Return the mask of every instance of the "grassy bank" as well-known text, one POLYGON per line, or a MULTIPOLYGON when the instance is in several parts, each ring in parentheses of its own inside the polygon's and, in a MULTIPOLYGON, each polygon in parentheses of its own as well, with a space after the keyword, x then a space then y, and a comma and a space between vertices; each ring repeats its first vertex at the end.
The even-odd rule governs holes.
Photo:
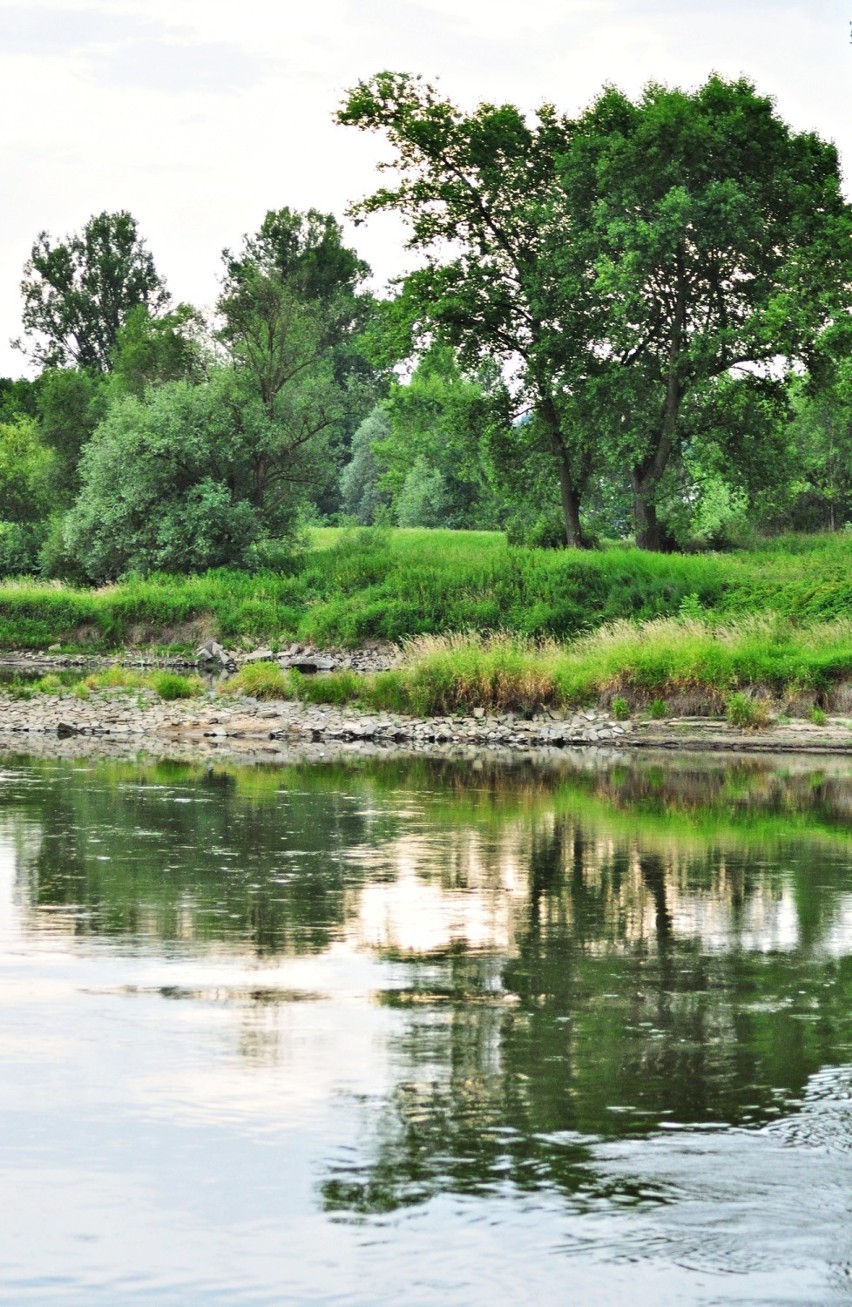
POLYGON ((417 635, 467 630, 505 631, 522 638, 564 640, 618 621, 642 622, 681 615, 729 620, 753 612, 770 612, 806 625, 852 617, 852 535, 791 537, 758 550, 721 555, 654 555, 623 547, 589 553, 510 548, 498 533, 374 529, 316 532, 312 548, 271 570, 251 575, 223 569, 192 577, 151 576, 92 591, 27 580, 0 585, 0 649, 42 649, 56 643, 71 648, 112 649, 131 644, 189 647, 212 635, 227 644, 282 644, 294 639, 325 645, 355 645, 372 639, 400 640, 417 635))
POLYGON ((553 642, 538 645, 507 635, 489 637, 476 634, 416 638, 407 644, 401 667, 364 678, 346 671, 312 679, 263 663, 246 666, 227 686, 227 691, 324 703, 358 702, 370 708, 426 716, 469 712, 475 710, 531 712, 544 707, 563 710, 594 702, 606 702, 618 715, 641 709, 662 715, 670 710, 725 714, 738 726, 762 725, 767 719, 770 706, 801 711, 829 706, 837 687, 852 676, 852 618, 800 628, 790 619, 765 615, 718 622, 695 618, 659 619, 640 625, 619 621, 564 646, 553 642))

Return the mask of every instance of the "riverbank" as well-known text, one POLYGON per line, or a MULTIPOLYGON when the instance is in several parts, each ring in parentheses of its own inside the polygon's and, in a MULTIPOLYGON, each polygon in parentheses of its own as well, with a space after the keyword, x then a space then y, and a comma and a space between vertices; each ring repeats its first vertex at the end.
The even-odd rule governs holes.
POLYGON ((619 721, 602 708, 586 709, 563 715, 548 710, 528 717, 510 713, 490 714, 481 709, 468 716, 415 717, 397 713, 367 711, 353 707, 286 701, 264 702, 245 696, 211 694, 188 700, 164 701, 145 690, 132 693, 106 690, 83 700, 67 694, 42 694, 29 700, 3 699, 0 703, 0 747, 26 749, 37 742, 39 752, 56 748, 58 740, 155 750, 158 755, 167 756, 170 748, 213 754, 226 753, 271 761, 296 747, 309 746, 310 756, 322 756, 327 749, 374 752, 398 749, 447 753, 472 759, 489 749, 521 755, 570 749, 617 750, 664 750, 736 753, 834 754, 852 756, 852 716, 830 717, 823 726, 802 719, 777 722, 761 730, 741 730, 715 718, 681 717, 619 721))

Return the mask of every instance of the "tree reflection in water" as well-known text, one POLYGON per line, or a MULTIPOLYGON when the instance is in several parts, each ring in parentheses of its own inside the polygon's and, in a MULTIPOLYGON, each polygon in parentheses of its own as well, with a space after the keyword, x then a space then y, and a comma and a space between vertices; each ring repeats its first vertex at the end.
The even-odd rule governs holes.
MULTIPOLYGON (((386 1096, 363 1103, 364 1139, 348 1161, 331 1164, 320 1186, 328 1210, 357 1214, 386 1212, 448 1190, 461 1194, 554 1188, 577 1204, 664 1201, 665 1192, 601 1174, 589 1165, 589 1141, 643 1136, 670 1123, 759 1125, 779 1116, 820 1068, 852 1060, 852 898, 849 825, 852 789, 850 769, 789 771, 764 761, 585 764, 570 760, 542 769, 436 762, 418 759, 306 768, 212 768, 34 764, 0 793, 0 822, 18 838, 17 885, 30 929, 132 938, 137 948, 237 949, 260 957, 317 956, 342 943, 396 965, 398 982, 375 995, 398 1019, 392 1027, 393 1086, 386 1096)), ((247 1058, 276 1058, 280 995, 241 995, 241 1042, 247 1058)))

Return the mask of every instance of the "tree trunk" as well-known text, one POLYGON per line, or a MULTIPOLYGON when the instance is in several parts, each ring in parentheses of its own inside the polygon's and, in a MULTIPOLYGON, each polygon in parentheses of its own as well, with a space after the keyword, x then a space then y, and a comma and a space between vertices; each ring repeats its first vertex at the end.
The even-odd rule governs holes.
POLYGON ((662 542, 655 501, 656 485, 650 484, 642 476, 638 469, 634 469, 631 474, 631 481, 635 527, 636 543, 641 550, 660 551, 662 542))
POLYGON ((585 543, 580 522, 580 506, 581 490, 575 483, 554 404, 547 397, 542 403, 540 411, 549 428, 551 448, 557 464, 560 487, 560 494, 565 530, 566 543, 569 548, 585 548, 585 543))
POLYGON ((571 477, 563 449, 557 454, 559 470, 561 500, 565 527, 566 543, 568 547, 585 548, 580 519, 580 495, 571 477))
POLYGON ((665 396, 661 413, 659 430, 653 448, 644 461, 631 469, 631 482, 637 546, 642 549, 659 551, 662 543, 656 508, 656 499, 659 482, 665 471, 677 443, 677 428, 680 408, 685 392, 685 386, 681 371, 681 347, 686 334, 686 314, 687 290, 683 267, 683 254, 679 249, 678 256, 677 300, 669 349, 665 396))

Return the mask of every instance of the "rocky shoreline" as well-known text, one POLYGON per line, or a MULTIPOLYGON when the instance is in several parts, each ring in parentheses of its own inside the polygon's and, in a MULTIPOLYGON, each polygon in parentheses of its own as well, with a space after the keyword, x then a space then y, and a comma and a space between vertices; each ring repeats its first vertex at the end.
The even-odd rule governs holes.
POLYGON ((134 744, 140 748, 155 744, 159 753, 171 746, 192 745, 215 752, 225 747, 240 753, 252 752, 271 759, 294 746, 379 750, 452 751, 467 757, 492 748, 520 753, 571 748, 618 750, 636 749, 792 753, 824 753, 852 755, 852 718, 832 718, 822 727, 806 721, 789 721, 757 731, 739 730, 712 718, 617 721, 603 709, 587 709, 563 716, 547 710, 527 719, 513 714, 492 715, 479 708, 471 716, 418 719, 404 715, 288 701, 262 702, 245 697, 208 694, 198 698, 164 703, 150 692, 102 691, 82 700, 68 694, 40 694, 30 699, 0 698, 0 735, 20 748, 22 737, 134 744))
POLYGON ((67 693, 37 695, 27 700, 3 696, 0 685, 0 744, 28 739, 94 741, 115 747, 123 743, 162 751, 186 745, 209 753, 223 750, 272 758, 282 752, 309 745, 313 755, 329 748, 372 752, 389 750, 453 752, 471 757, 484 750, 525 754, 568 749, 639 749, 711 752, 852 754, 852 716, 831 716, 825 724, 785 719, 760 730, 735 729, 719 718, 673 716, 659 721, 638 717, 622 721, 600 707, 564 714, 545 709, 529 718, 509 713, 496 715, 478 708, 469 716, 423 718, 337 706, 281 701, 263 702, 243 696, 217 694, 212 686, 244 665, 267 660, 308 674, 347 669, 363 674, 383 670, 398 663, 400 651, 392 645, 373 643, 355 651, 325 650, 295 642, 285 649, 228 650, 211 639, 192 655, 162 655, 148 651, 124 651, 117 657, 47 650, 35 653, 25 651, 0 653, 0 669, 33 674, 67 671, 95 671, 118 663, 126 668, 192 670, 204 673, 210 687, 203 697, 166 703, 150 691, 102 690, 82 699, 67 693))

